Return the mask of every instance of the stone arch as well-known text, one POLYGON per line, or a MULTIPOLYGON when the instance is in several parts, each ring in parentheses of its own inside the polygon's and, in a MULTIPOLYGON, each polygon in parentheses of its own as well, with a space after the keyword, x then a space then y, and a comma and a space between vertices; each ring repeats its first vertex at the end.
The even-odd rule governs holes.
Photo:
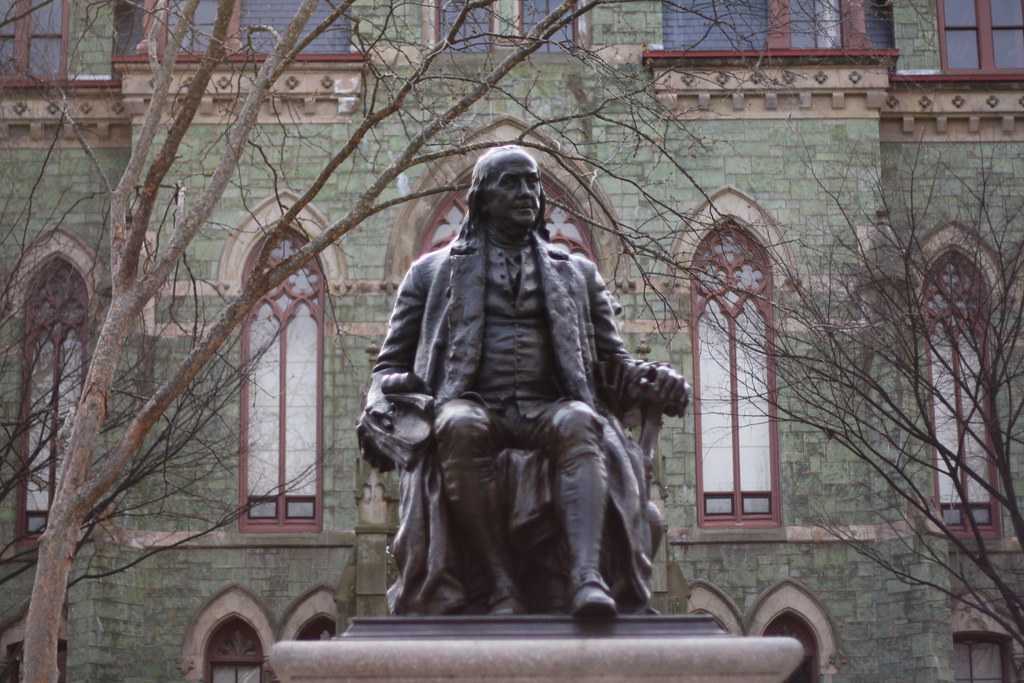
POLYGON ((308 590, 294 601, 285 614, 283 623, 278 632, 279 640, 291 640, 295 639, 301 628, 314 618, 325 616, 331 618, 338 627, 338 617, 334 591, 325 585, 321 585, 308 590))
MULTIPOLYGON (((560 144, 535 132, 522 122, 512 117, 502 117, 479 129, 466 139, 467 146, 491 143, 522 144, 536 157, 546 175, 551 178, 582 211, 601 223, 609 223, 614 215, 611 202, 590 171, 564 160, 559 161, 543 150, 560 148, 560 144)), ((385 261, 385 280, 398 283, 415 257, 424 232, 438 202, 443 200, 444 195, 429 195, 403 204, 390 231, 385 261)), ((426 167, 414 187, 403 187, 401 179, 399 186, 404 195, 428 191, 433 187, 455 183, 469 172, 484 149, 478 149, 473 152, 446 157, 426 167)), ((600 269, 618 252, 618 240, 608 231, 596 230, 591 235, 600 269)))
POLYGON ((685 267, 691 263, 701 242, 707 235, 725 222, 732 222, 745 231, 765 249, 779 273, 778 284, 785 283, 791 275, 796 273, 796 258, 783 236, 782 226, 750 196, 733 186, 725 186, 708 195, 706 200, 689 212, 684 224, 678 228, 679 233, 674 242, 672 252, 677 263, 685 267))
MULTIPOLYGON (((7 656, 10 651, 11 646, 24 641, 25 623, 29 606, 26 601, 19 610, 11 617, 0 623, 0 670, 8 664, 7 656)), ((62 613, 58 635, 59 641, 63 641, 66 647, 67 641, 67 628, 66 613, 62 613)))
POLYGON ((994 252, 963 224, 956 222, 949 222, 938 227, 925 237, 922 243, 922 251, 924 258, 922 266, 922 277, 930 270, 931 265, 947 252, 956 252, 975 265, 986 279, 990 287, 999 282, 999 262, 994 252))
POLYGON ((77 238, 59 229, 55 229, 42 234, 28 246, 16 266, 13 274, 12 285, 13 295, 11 301, 19 310, 23 307, 33 278, 46 263, 53 259, 62 259, 71 265, 84 280, 87 291, 87 300, 91 305, 95 300, 95 295, 98 288, 96 253, 77 238))
POLYGON ((833 674, 838 673, 838 666, 841 656, 839 652, 832 621, 821 603, 809 590, 792 580, 786 579, 776 584, 761 594, 747 614, 745 621, 747 634, 755 636, 763 635, 768 625, 778 617, 788 612, 800 618, 812 631, 818 647, 818 670, 823 677, 823 681, 830 681, 833 674))
MULTIPOLYGON (((223 246, 218 268, 218 287, 222 293, 237 293, 241 286, 249 256, 255 246, 259 244, 267 234, 265 230, 284 214, 282 207, 289 206, 298 200, 301 195, 289 190, 284 190, 261 201, 228 235, 223 246)), ((335 293, 341 290, 348 277, 346 257, 340 246, 335 243, 330 245, 319 254, 318 258, 331 292, 335 293)), ((319 237, 329 228, 328 218, 311 203, 298 214, 296 231, 309 240, 319 237)))
POLYGON ((1012 657, 1015 662, 1024 659, 1024 649, 998 621, 964 601, 954 597, 951 614, 951 631, 954 637, 959 634, 995 636, 999 640, 1004 641, 1012 651, 1012 657))
POLYGON ((744 632, 740 613, 734 602, 726 595, 712 584, 702 580, 695 580, 690 583, 690 594, 688 604, 688 611, 692 613, 697 612, 707 613, 713 617, 732 635, 742 635, 744 632))
POLYGON ((252 593, 237 585, 231 585, 226 587, 206 602, 186 631, 179 668, 188 681, 198 681, 202 679, 205 649, 210 637, 224 621, 233 617, 238 617, 254 628, 260 639, 264 653, 269 653, 271 645, 275 642, 273 629, 264 607, 252 593))

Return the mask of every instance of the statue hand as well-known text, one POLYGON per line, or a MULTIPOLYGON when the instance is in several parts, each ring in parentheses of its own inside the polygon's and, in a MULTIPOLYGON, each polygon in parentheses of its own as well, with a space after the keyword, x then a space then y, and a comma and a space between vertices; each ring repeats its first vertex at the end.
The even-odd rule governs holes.
POLYGON ((638 382, 636 389, 636 397, 640 402, 662 406, 666 414, 677 416, 682 415, 689 399, 689 386, 684 377, 667 364, 661 363, 649 363, 638 382))

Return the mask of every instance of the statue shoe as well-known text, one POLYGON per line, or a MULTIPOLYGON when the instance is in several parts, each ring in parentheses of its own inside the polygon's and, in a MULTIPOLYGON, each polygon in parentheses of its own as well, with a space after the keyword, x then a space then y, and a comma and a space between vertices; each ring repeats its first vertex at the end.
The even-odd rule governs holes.
POLYGON ((587 583, 577 589, 573 599, 571 613, 575 618, 611 618, 617 614, 617 606, 615 601, 603 587, 594 583, 587 583))
POLYGON ((489 613, 494 616, 508 616, 512 615, 525 614, 526 610, 520 602, 514 595, 509 594, 498 598, 491 604, 489 613))

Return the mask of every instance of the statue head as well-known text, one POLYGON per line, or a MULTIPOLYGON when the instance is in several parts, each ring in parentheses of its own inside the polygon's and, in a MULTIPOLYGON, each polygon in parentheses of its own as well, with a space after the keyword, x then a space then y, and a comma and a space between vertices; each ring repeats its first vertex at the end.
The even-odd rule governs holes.
POLYGON ((516 146, 505 146, 491 149, 480 157, 474 167, 468 196, 469 212, 469 223, 479 226, 486 226, 509 239, 520 239, 532 230, 545 228, 545 200, 538 164, 523 148, 516 146))

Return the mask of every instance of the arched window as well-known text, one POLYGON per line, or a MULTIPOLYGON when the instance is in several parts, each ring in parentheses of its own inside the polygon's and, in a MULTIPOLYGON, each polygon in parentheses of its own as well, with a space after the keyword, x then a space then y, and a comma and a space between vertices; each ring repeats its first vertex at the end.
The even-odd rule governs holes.
MULTIPOLYGON (((550 180, 544 179, 543 184, 546 200, 547 226, 552 242, 563 246, 571 252, 585 255, 592 260, 597 257, 589 227, 580 217, 582 213, 569 198, 566 192, 550 180)), ((457 237, 462 222, 468 211, 468 207, 464 192, 453 192, 440 203, 434 213, 421 242, 419 254, 424 254, 447 245, 457 237)))
POLYGON ((264 680, 263 673, 263 648, 257 633, 254 628, 240 618, 234 616, 217 628, 208 641, 205 651, 205 680, 211 683, 260 683, 264 680))
MULTIPOLYGON (((240 525, 243 530, 268 530, 276 528, 295 530, 317 530, 321 524, 320 476, 324 284, 321 270, 315 261, 311 261, 259 301, 244 328, 243 351, 250 375, 242 390, 242 503, 245 509, 240 525)), ((268 264, 272 265, 290 256, 305 240, 293 235, 261 247, 270 250, 268 264)), ((254 257, 249 264, 250 272, 255 262, 254 257)))
POLYGON ((1007 664, 1007 641, 990 634, 958 634, 954 634, 954 655, 953 659, 954 679, 956 683, 1006 683, 1010 668, 1007 664))
POLYGON ((786 679, 786 683, 815 683, 819 682, 818 663, 818 646, 812 630, 803 620, 790 612, 785 612, 773 620, 765 629, 764 636, 769 637, 790 637, 799 641, 804 649, 804 657, 799 667, 786 679))
POLYGON ((25 307, 25 329, 22 418, 23 468, 20 526, 23 533, 34 534, 43 531, 58 483, 63 448, 62 431, 79 399, 83 378, 85 358, 85 328, 87 316, 87 292, 84 279, 71 264, 59 257, 46 262, 29 284, 25 307))
POLYGON ((987 289, 985 280, 978 268, 962 254, 951 251, 942 255, 930 268, 925 287, 925 302, 930 334, 929 359, 932 392, 931 398, 936 444, 937 493, 944 523, 951 528, 966 530, 972 525, 985 530, 994 530, 998 523, 986 483, 993 481, 992 463, 989 458, 989 442, 985 419, 985 403, 987 399, 984 380, 985 352, 984 297, 987 289))
MULTIPOLYGON (((21 683, 21 667, 23 660, 23 642, 19 641, 8 645, 3 667, 0 671, 3 683, 21 683)), ((67 655, 67 642, 61 638, 58 642, 57 656, 58 662, 58 676, 57 683, 66 683, 67 655)))
POLYGON ((702 525, 749 523, 775 524, 779 522, 777 439, 771 396, 774 392, 774 372, 770 352, 770 332, 772 285, 770 264, 764 249, 734 225, 712 231, 699 245, 694 258, 692 293, 695 402, 699 520, 702 525))
POLYGON ((328 640, 332 638, 336 635, 336 625, 333 619, 324 615, 320 615, 306 622, 299 630, 296 636, 296 640, 328 640))

